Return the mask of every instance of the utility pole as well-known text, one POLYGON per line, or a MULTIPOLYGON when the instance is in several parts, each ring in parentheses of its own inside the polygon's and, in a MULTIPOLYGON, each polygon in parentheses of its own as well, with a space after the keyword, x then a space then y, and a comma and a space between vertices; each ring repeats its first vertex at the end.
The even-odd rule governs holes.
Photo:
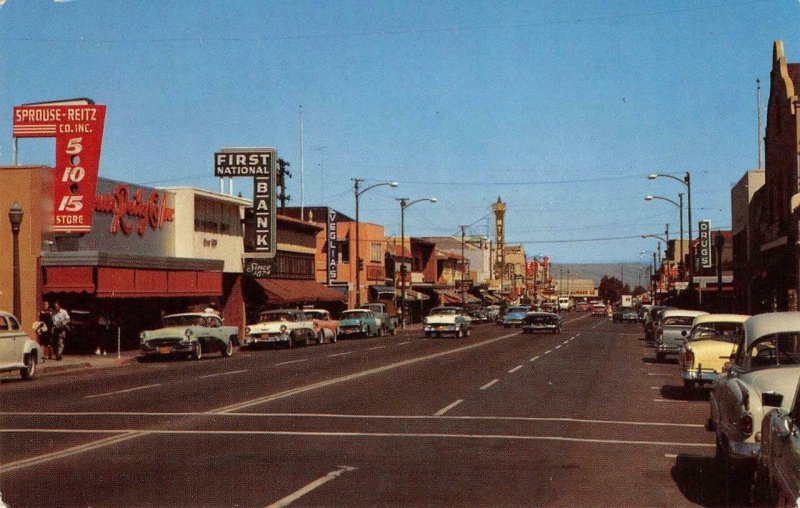
POLYGON ((460 225, 461 231, 461 293, 462 305, 466 311, 465 288, 465 270, 466 266, 465 251, 465 231, 466 225, 460 225))
POLYGON ((277 174, 276 185, 279 189, 276 195, 281 204, 281 211, 283 212, 286 206, 286 202, 290 200, 290 196, 286 194, 286 177, 291 178, 291 172, 285 169, 290 166, 290 163, 280 158, 277 161, 279 167, 277 174))

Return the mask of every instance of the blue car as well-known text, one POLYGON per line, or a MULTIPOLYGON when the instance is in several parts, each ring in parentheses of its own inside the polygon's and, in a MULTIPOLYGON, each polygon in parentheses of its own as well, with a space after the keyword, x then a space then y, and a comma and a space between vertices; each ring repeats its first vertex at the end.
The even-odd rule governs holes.
POLYGON ((531 306, 527 305, 517 305, 515 306, 509 306, 505 314, 502 319, 501 324, 506 328, 515 327, 519 327, 523 324, 526 314, 532 310, 531 306))

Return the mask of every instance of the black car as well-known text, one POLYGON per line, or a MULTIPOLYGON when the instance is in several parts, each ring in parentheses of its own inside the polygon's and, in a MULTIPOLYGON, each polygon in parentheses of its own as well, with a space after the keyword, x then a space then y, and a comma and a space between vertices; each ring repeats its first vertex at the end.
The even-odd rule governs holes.
POLYGON ((638 313, 635 308, 631 307, 618 307, 614 313, 612 318, 614 322, 638 322, 639 318, 638 313))
POLYGON ((562 321, 561 316, 555 313, 545 312, 529 312, 524 318, 521 326, 523 333, 530 334, 536 331, 550 331, 553 333, 561 333, 562 321))

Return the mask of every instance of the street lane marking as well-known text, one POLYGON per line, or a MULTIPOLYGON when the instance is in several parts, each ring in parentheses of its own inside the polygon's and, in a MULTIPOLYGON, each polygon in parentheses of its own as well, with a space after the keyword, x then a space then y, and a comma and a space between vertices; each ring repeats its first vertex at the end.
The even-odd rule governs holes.
POLYGON ((378 346, 367 348, 367 350, 373 350, 385 348, 388 347, 385 345, 380 345, 382 346, 378 346))
POLYGON ((88 399, 126 393, 141 390, 163 386, 160 384, 151 384, 132 388, 103 393, 85 396, 82 398, 88 399))
POLYGON ((655 390, 661 390, 662 387, 658 386, 651 386, 650 389, 655 390))
POLYGON ((647 373, 648 376, 665 377, 672 377, 673 375, 674 374, 662 373, 647 373))
POLYGON ((489 388, 498 382, 499 382, 499 379, 493 379, 493 380, 480 387, 480 390, 485 390, 489 388))
POLYGON ((556 350, 560 349, 563 345, 564 344, 560 344, 556 346, 555 346, 554 350, 556 350))
POLYGON ((536 356, 532 358, 528 361, 533 362, 539 359, 540 357, 541 356, 536 356))
POLYGON ((335 479, 347 472, 355 471, 357 468, 349 466, 338 466, 337 470, 333 471, 322 477, 312 482, 293 493, 269 505, 268 508, 280 508, 291 505, 295 501, 330 481, 335 479))
POLYGON ((351 351, 346 352, 333 354, 328 355, 328 357, 335 357, 347 355, 354 353, 351 351))
POLYGON ((566 345, 567 344, 573 339, 571 338, 569 339, 564 341, 562 344, 566 345))
POLYGON ((454 402, 434 413, 434 416, 441 416, 443 415, 450 410, 457 406, 463 402, 463 399, 459 399, 454 402))
MULTIPOLYGON (((519 335, 519 333, 511 333, 480 342, 466 345, 461 347, 424 356, 410 359, 323 381, 291 389, 232 405, 222 407, 202 413, 204 415, 221 415, 306 392, 323 388, 409 365, 485 346, 519 335)), ((113 445, 120 442, 149 435, 152 431, 136 431, 113 438, 106 438, 63 450, 0 465, 0 474, 52 461, 64 456, 74 455, 98 448, 113 445)), ((331 356, 340 356, 351 352, 347 352, 331 356)))
MULTIPOLYGON (((82 430, 55 428, 49 429, 5 429, 6 433, 58 433, 69 434, 96 433, 100 434, 126 432, 124 436, 117 436, 106 439, 118 442, 145 435, 203 435, 266 436, 319 437, 414 438, 428 439, 433 438, 454 439, 546 441, 622 445, 635 445, 714 448, 715 444, 711 443, 629 440, 578 438, 562 436, 534 435, 480 434, 436 433, 357 432, 309 431, 227 430, 211 430, 157 429, 145 431, 123 430, 98 430, 90 429, 82 430), (127 434, 136 434, 131 436, 127 434)), ((1 473, 18 468, 7 469, 7 466, 16 466, 16 463, 0 466, 1 473)), ((108 444, 102 444, 88 449, 97 448, 108 444)), ((100 441, 89 443, 94 444, 100 441)))
POLYGON ((309 358, 301 358, 303 359, 299 359, 281 362, 275 364, 272 366, 280 366, 309 361, 309 358))
POLYGON ((702 403, 706 401, 698 400, 686 400, 666 399, 653 399, 654 402, 675 403, 702 403))
POLYGON ((543 353, 544 354, 549 354, 553 351, 552 350, 548 350, 543 353))
POLYGON ((199 376, 195 379, 201 379, 215 377, 220 376, 231 375, 241 373, 248 372, 247 368, 242 370, 239 370, 219 373, 203 375, 204 376, 199 376))
POLYGON ((513 373, 523 368, 523 365, 519 365, 509 370, 508 373, 513 373))
POLYGON ((665 456, 663 457, 668 458, 676 458, 679 456, 676 454, 670 454, 668 453, 663 455, 665 456))
MULTIPOLYGON (((585 419, 566 417, 525 417, 503 416, 471 416, 465 415, 443 416, 421 415, 378 415, 356 414, 320 413, 222 413, 200 412, 0 412, 0 416, 85 416, 89 417, 104 416, 162 416, 175 417, 182 416, 195 418, 199 416, 237 418, 302 418, 372 420, 456 420, 479 421, 546 422, 561 422, 596 425, 596 424, 656 427, 704 428, 704 424, 661 422, 631 421, 624 421, 593 419, 585 419)), ((93 428, 85 431, 92 432, 93 428)), ((0 429, 1 434, 5 429, 0 429)))
POLYGON ((410 343, 410 341, 407 341, 399 343, 396 345, 405 345, 410 343))

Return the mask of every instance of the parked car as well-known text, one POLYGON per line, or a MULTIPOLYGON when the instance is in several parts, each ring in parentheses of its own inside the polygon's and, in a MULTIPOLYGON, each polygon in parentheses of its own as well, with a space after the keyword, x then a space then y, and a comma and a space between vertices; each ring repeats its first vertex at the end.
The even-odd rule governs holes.
POLYGON ((800 376, 800 312, 778 312, 752 316, 744 322, 744 333, 730 368, 714 380, 710 401, 710 417, 706 425, 707 430, 715 432, 716 440, 716 456, 726 470, 733 467, 755 465, 760 449, 760 441, 764 436, 753 427, 762 421, 771 404, 787 412, 796 397, 797 381, 800 376), (768 394, 779 393, 783 396, 780 401, 768 394))
POLYGON ((305 315, 312 320, 314 330, 317 339, 317 343, 321 344, 327 341, 332 343, 336 342, 338 335, 339 321, 332 319, 328 310, 322 309, 315 309, 302 309, 305 315))
POLYGON ((199 361, 206 352, 219 351, 222 357, 230 357, 233 352, 233 344, 238 341, 239 328, 232 326, 224 326, 221 317, 214 313, 197 312, 175 314, 164 316, 161 321, 161 328, 153 330, 141 331, 140 336, 140 352, 143 357, 182 355, 199 361))
POLYGON ((637 322, 639 318, 638 314, 635 308, 631 307, 618 307, 615 311, 612 318, 613 322, 637 322))
POLYGON ((590 306, 589 302, 585 301, 580 301, 575 303, 575 310, 579 312, 585 312, 589 311, 591 307, 590 306))
POLYGON ((596 303, 592 305, 591 312, 593 316, 605 316, 607 312, 606 305, 601 303, 596 303))
MULTIPOLYGON (((761 426, 761 446, 758 459, 757 482, 764 482, 756 487, 763 487, 768 493, 769 504, 776 504, 780 506, 800 506, 800 386, 794 386, 795 395, 787 411, 781 407, 771 410, 764 416, 761 426)), ((784 394, 776 392, 762 394, 762 406, 783 405, 784 394)))
POLYGON ((695 317, 708 314, 709 313, 703 311, 680 309, 669 309, 663 311, 662 315, 654 334, 654 343, 655 353, 657 361, 661 361, 668 355, 677 355, 687 340, 695 317))
POLYGON ((35 375, 38 363, 42 357, 39 346, 21 327, 16 317, 7 311, 0 311, 0 372, 19 371, 21 378, 25 380, 32 379, 35 375))
POLYGON ((380 335, 383 328, 373 312, 365 309, 352 309, 347 310, 342 313, 339 325, 339 337, 343 338, 357 336, 368 337, 380 335))
POLYGON ((670 309, 673 307, 653 305, 649 310, 645 317, 643 326, 646 340, 653 340, 655 330, 660 319, 661 313, 665 310, 670 309))
POLYGON ((499 305, 490 305, 485 307, 488 317, 488 322, 492 322, 497 320, 500 313, 501 309, 499 305))
POLYGON ((284 345, 290 348, 299 345, 307 346, 311 342, 316 340, 317 336, 312 319, 299 309, 264 310, 259 314, 257 322, 246 326, 244 344, 251 348, 264 345, 284 345))
POLYGON ((502 319, 502 324, 505 328, 516 327, 520 327, 526 315, 532 308, 528 305, 517 305, 515 306, 509 306, 505 314, 502 319))
POLYGON ((735 314, 707 314, 695 318, 686 343, 681 350, 678 356, 679 364, 685 389, 692 389, 697 385, 710 384, 722 371, 725 364, 729 364, 744 332, 743 324, 750 316, 735 314))
POLYGON ((454 306, 441 306, 433 308, 428 316, 424 318, 423 325, 423 332, 426 337, 434 336, 439 337, 446 334, 451 334, 457 337, 469 336, 471 329, 471 321, 465 312, 463 308, 454 306))
POLYGON ((561 333, 562 321, 561 316, 555 313, 545 312, 530 312, 524 318, 522 326, 522 331, 527 334, 531 334, 536 331, 549 331, 553 333, 561 333))
POLYGON ((397 319, 389 314, 386 304, 382 303, 369 303, 367 304, 362 304, 360 308, 372 311, 381 329, 379 335, 383 336, 396 334, 397 323, 397 319))

